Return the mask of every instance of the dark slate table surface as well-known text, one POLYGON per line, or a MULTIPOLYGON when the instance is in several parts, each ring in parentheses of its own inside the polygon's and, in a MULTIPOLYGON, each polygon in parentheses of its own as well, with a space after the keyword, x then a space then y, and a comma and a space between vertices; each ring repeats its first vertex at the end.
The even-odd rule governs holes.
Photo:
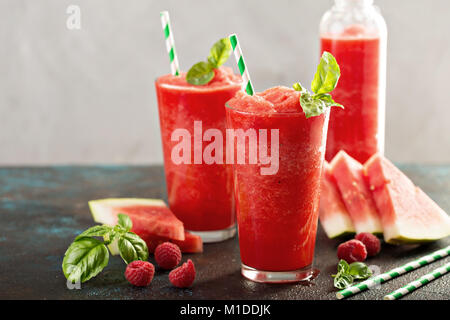
MULTIPOLYGON (((310 286, 304 284, 270 285, 251 282, 241 277, 238 242, 236 238, 221 243, 205 245, 204 253, 184 255, 184 259, 191 258, 197 267, 197 276, 194 286, 189 289, 176 289, 169 284, 167 272, 158 271, 151 285, 146 288, 136 288, 129 285, 123 275, 125 266, 120 257, 111 257, 109 264, 99 276, 83 284, 81 290, 68 290, 61 266, 64 253, 74 237, 93 224, 87 203, 91 199, 114 197, 166 198, 165 184, 162 167, 110 166, 92 166, 88 167, 60 166, 61 167, 0 168, 0 299, 271 299, 336 299, 331 276, 336 270, 336 248, 340 241, 327 239, 320 226, 317 238, 315 261, 315 266, 321 272, 310 286)), ((450 213, 450 165, 400 165, 401 169, 445 210, 450 213)), ((394 246, 383 244, 382 253, 366 262, 371 265, 378 265, 383 272, 450 244, 450 238, 422 246, 394 246)), ((439 261, 390 281, 377 288, 356 295, 349 299, 382 299, 383 295, 396 289, 449 261, 448 257, 439 261)), ((450 273, 440 278, 408 295, 404 299, 433 299, 450 300, 450 273)))

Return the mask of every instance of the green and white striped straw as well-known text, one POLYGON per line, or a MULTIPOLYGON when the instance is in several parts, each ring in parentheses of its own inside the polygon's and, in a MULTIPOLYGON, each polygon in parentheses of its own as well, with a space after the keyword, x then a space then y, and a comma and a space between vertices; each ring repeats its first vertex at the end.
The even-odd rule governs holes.
POLYGON ((394 291, 388 295, 384 296, 384 300, 396 300, 426 284, 436 279, 450 271, 450 262, 442 266, 412 282, 401 288, 394 291))
POLYGON ((436 251, 430 254, 408 263, 402 266, 393 269, 385 273, 380 274, 362 282, 338 292, 336 295, 338 299, 342 299, 348 297, 382 283, 418 268, 440 259, 450 254, 450 246, 436 251))
POLYGON ((174 39, 172 31, 170 24, 169 14, 168 11, 162 11, 160 14, 163 29, 165 38, 167 52, 168 52, 170 62, 170 66, 172 75, 179 75, 180 73, 179 65, 177 55, 176 55, 174 39))
POLYGON ((253 95, 254 93, 254 89, 251 82, 249 73, 245 63, 241 48, 236 34, 231 34, 229 37, 230 43, 231 43, 235 58, 241 75, 243 79, 243 88, 247 93, 249 95, 253 95))

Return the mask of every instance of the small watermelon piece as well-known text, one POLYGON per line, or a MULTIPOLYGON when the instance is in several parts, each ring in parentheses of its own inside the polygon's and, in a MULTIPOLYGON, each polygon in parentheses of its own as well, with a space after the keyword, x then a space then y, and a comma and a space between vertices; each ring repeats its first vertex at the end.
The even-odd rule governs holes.
POLYGON ((349 213, 357 233, 367 232, 377 234, 381 234, 383 231, 381 220, 367 183, 363 174, 363 166, 357 161, 341 150, 330 163, 330 171, 335 180, 341 194, 342 198, 349 213))
MULTIPOLYGON (((133 225, 131 230, 140 236, 146 243, 150 253, 153 253, 157 245, 164 242, 169 241, 176 243, 184 253, 195 253, 203 251, 203 243, 201 237, 185 231, 182 223, 170 210, 162 200, 154 199, 120 198, 116 199, 109 199, 93 200, 89 202, 90 209, 95 221, 102 224, 113 225, 117 224, 117 214, 124 213, 128 215, 132 221, 133 225)), ((113 255, 119 254, 116 241, 109 245, 109 249, 113 255)))
POLYGON ((120 212, 128 215, 132 221, 133 225, 131 230, 143 238, 147 236, 156 236, 168 238, 176 240, 184 240, 184 228, 183 224, 170 210, 162 200, 156 199, 120 198, 114 199, 105 199, 89 201, 89 206, 95 222, 114 226, 117 222, 117 217, 120 212))
POLYGON ((368 178, 375 202, 381 215, 381 219, 384 231, 384 238, 386 242, 395 244, 408 243, 419 243, 433 241, 450 236, 450 217, 429 197, 392 163, 387 159, 379 154, 375 154, 364 164, 364 173, 368 178))
POLYGON ((350 235, 356 232, 349 214, 346 208, 334 179, 330 172, 330 165, 325 160, 321 183, 321 194, 320 199, 319 220, 325 232, 329 238, 334 238, 342 236, 350 235))
POLYGON ((198 253, 203 252, 203 242, 200 236, 192 234, 185 230, 185 240, 175 240, 167 238, 155 236, 146 236, 141 238, 146 242, 149 250, 149 253, 153 253, 158 245, 162 243, 167 241, 172 242, 178 245, 182 253, 198 253))
POLYGON ((172 240, 170 241, 176 244, 180 247, 181 252, 186 253, 196 253, 203 252, 203 242, 201 237, 185 231, 185 240, 182 241, 178 240, 172 240))

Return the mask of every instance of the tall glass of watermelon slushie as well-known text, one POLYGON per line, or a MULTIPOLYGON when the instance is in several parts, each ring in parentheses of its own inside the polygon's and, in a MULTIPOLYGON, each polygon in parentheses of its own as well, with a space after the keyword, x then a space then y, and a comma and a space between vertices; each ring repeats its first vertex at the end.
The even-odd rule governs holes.
POLYGON ((294 282, 312 278, 314 273, 312 268, 317 227, 320 189, 320 179, 324 158, 329 111, 319 116, 306 118, 299 101, 300 92, 286 87, 275 87, 251 96, 239 92, 226 104, 227 122, 227 130, 233 129, 237 138, 227 141, 227 147, 234 150, 234 156, 238 157, 239 150, 248 150, 243 164, 236 160, 234 166, 234 183, 241 259, 242 263, 241 272, 244 277, 257 282, 294 282), (250 142, 251 132, 256 133, 259 141, 257 153, 260 157, 255 165, 250 163, 250 142), (272 170, 261 171, 269 166, 261 157, 267 149, 273 162, 278 160, 278 168, 271 163, 272 170), (241 138, 235 133, 239 131, 246 136, 241 138), (273 139, 278 129, 278 139, 273 139))
POLYGON ((203 153, 213 141, 225 149, 225 141, 215 141, 211 136, 207 136, 210 129, 225 135, 225 114, 224 105, 241 87, 241 77, 234 74, 230 68, 221 67, 216 69, 214 79, 206 85, 195 86, 186 82, 186 74, 182 72, 181 76, 165 75, 157 79, 155 85, 157 94, 160 123, 169 206, 176 216, 184 223, 185 229, 201 236, 204 242, 214 242, 224 240, 235 235, 235 211, 233 193, 232 168, 223 161, 211 161, 203 158, 203 153))

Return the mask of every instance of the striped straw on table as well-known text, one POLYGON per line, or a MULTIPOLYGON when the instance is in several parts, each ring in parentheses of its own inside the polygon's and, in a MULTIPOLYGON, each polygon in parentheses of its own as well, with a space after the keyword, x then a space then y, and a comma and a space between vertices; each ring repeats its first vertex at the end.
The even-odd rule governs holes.
POLYGON ((393 269, 385 273, 376 276, 355 285, 343 290, 339 291, 336 295, 338 299, 342 299, 348 297, 382 283, 418 268, 440 259, 450 254, 450 246, 436 251, 430 254, 408 263, 402 266, 393 269))
POLYGON ((246 65, 245 62, 239 42, 236 34, 231 34, 229 37, 230 43, 231 43, 235 58, 241 75, 243 79, 243 87, 245 91, 246 91, 248 95, 253 95, 254 93, 254 89, 251 82, 249 73, 246 65))
POLYGON ((401 288, 394 291, 388 295, 384 296, 384 300, 396 300, 426 284, 436 279, 450 271, 450 262, 442 266, 427 274, 412 282, 401 288))
POLYGON ((172 75, 179 75, 180 73, 179 65, 177 55, 176 55, 174 39, 172 31, 170 24, 170 20, 168 11, 162 11, 160 14, 163 29, 165 38, 167 52, 168 52, 170 62, 170 66, 172 75))

